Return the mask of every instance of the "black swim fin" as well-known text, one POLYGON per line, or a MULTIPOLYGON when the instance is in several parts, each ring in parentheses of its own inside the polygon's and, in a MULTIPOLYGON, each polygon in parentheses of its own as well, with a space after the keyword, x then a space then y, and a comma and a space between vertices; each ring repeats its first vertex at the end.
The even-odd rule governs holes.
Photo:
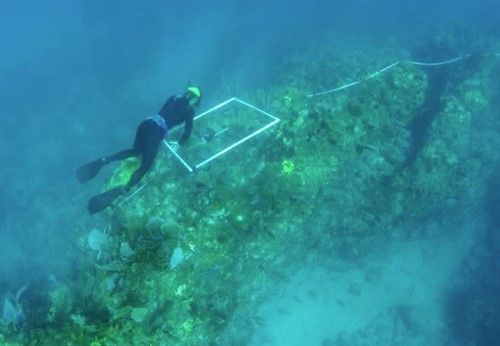
POLYGON ((88 212, 91 214, 95 214, 102 211, 112 204, 115 199, 125 192, 124 186, 119 186, 110 190, 95 196, 89 200, 87 207, 88 212))
POLYGON ((78 168, 77 173, 76 175, 78 180, 80 183, 84 183, 89 181, 95 177, 103 166, 105 165, 106 161, 102 159, 97 159, 78 168))

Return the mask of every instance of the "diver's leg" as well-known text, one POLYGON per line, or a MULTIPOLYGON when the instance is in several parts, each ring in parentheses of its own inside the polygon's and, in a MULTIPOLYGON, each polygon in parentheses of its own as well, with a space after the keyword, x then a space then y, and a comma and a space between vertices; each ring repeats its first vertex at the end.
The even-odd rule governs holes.
POLYGON ((101 158, 85 164, 81 166, 77 169, 76 175, 77 179, 80 183, 84 183, 89 181, 95 177, 99 172, 103 166, 107 163, 106 158, 101 158))
POLYGON ((148 122, 144 129, 145 135, 141 137, 141 141, 137 143, 137 149, 141 151, 141 164, 139 168, 135 171, 126 186, 127 190, 128 189, 137 184, 142 178, 151 168, 153 164, 163 138, 163 130, 158 126, 152 122, 148 122))
POLYGON ((151 168, 154 162, 154 161, 156 155, 156 151, 153 155, 153 153, 149 153, 145 155, 142 156, 142 159, 140 167, 134 172, 132 176, 128 182, 126 186, 127 189, 129 189, 138 183, 143 177, 151 168))
POLYGON ((148 155, 144 155, 142 159, 140 167, 134 172, 129 182, 125 185, 121 185, 117 186, 112 189, 97 195, 90 199, 88 203, 87 208, 90 214, 94 214, 99 212, 103 210, 112 204, 114 200, 118 198, 121 195, 127 192, 133 186, 140 181, 142 177, 146 174, 151 167, 154 161, 154 156, 148 155))
POLYGON ((99 212, 105 209, 111 205, 115 199, 125 192, 124 186, 122 185, 109 190, 97 195, 90 199, 88 203, 87 208, 90 214, 94 214, 99 212))
POLYGON ((117 161, 126 159, 132 157, 139 156, 140 152, 134 148, 132 149, 127 149, 114 154, 110 156, 101 158, 105 164, 113 161, 117 161))
POLYGON ((138 156, 142 151, 143 143, 147 140, 148 136, 148 127, 149 129, 148 123, 144 120, 138 127, 136 131, 133 147, 132 149, 128 149, 124 150, 112 155, 101 159, 106 163, 110 163, 108 162, 123 160, 132 157, 138 156))
POLYGON ((112 155, 100 158, 84 165, 78 168, 77 173, 77 179, 82 183, 89 181, 97 175, 103 166, 111 162, 116 161, 123 160, 132 157, 138 156, 142 152, 141 147, 146 137, 147 139, 148 126, 147 122, 143 121, 137 128, 135 137, 134 141, 134 145, 132 149, 123 150, 112 155))
POLYGON ((118 198, 121 195, 125 193, 132 187, 140 181, 144 175, 148 172, 152 165, 157 151, 151 151, 143 153, 140 167, 134 172, 131 178, 127 184, 118 186, 108 191, 102 193, 90 199, 88 203, 87 208, 90 214, 94 214, 99 212, 103 210, 112 204, 114 200, 118 198))

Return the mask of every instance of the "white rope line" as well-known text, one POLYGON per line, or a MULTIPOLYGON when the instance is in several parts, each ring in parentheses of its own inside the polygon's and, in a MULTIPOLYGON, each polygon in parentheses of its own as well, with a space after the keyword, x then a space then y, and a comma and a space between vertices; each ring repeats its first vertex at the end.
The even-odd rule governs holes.
POLYGON ((408 63, 421 66, 437 66, 451 63, 459 61, 469 57, 471 55, 467 55, 465 56, 464 56, 449 60, 441 62, 432 63, 428 63, 413 61, 408 61, 408 63))
POLYGON ((338 87, 337 88, 313 94, 308 95, 308 97, 311 97, 318 96, 331 93, 337 91, 339 91, 360 83, 360 81, 356 81, 356 82, 351 83, 338 87))
POLYGON ((399 64, 401 62, 396 62, 380 70, 373 73, 366 78, 367 79, 369 79, 379 75, 379 74, 384 72, 399 64))
MULTIPOLYGON (((134 191, 133 193, 126 197, 121 201, 115 207, 111 209, 112 214, 124 204, 128 202, 128 201, 142 190, 149 182, 150 181, 147 181, 134 191)), ((101 251, 99 251, 97 259, 99 260, 99 259, 101 255, 101 251)), ((106 236, 107 231, 106 229, 104 233, 106 236)))
MULTIPOLYGON (((359 81, 352 82, 338 87, 336 88, 308 95, 309 98, 323 95, 328 94, 342 90, 358 84, 364 81, 375 77, 399 64, 407 63, 419 66, 438 66, 453 63, 470 57, 471 54, 467 55, 448 60, 440 62, 430 62, 406 61, 399 61, 385 67, 371 74, 367 77, 359 81)), ((497 53, 493 55, 499 57, 500 53, 497 53)))
POLYGON ((138 188, 131 194, 119 203, 115 209, 117 209, 127 202, 128 201, 137 194, 147 185, 149 181, 143 184, 138 188))

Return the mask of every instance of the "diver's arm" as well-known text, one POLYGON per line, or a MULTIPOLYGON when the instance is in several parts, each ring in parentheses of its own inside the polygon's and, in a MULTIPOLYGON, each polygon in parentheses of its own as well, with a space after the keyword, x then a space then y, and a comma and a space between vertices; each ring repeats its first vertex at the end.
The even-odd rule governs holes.
POLYGON ((185 122, 184 132, 179 141, 180 144, 184 144, 189 138, 191 134, 193 126, 193 115, 195 114, 191 114, 185 122))

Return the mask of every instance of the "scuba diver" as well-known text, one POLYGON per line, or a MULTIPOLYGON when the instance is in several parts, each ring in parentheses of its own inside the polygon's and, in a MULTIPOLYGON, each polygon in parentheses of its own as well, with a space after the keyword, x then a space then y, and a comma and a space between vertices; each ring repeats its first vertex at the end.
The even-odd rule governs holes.
POLYGON ((141 156, 141 163, 139 167, 132 175, 128 182, 124 185, 119 186, 95 196, 89 200, 87 207, 90 214, 94 214, 103 210, 110 205, 117 198, 128 191, 141 180, 144 175, 150 170, 153 164, 160 145, 163 139, 167 138, 169 129, 181 124, 185 123, 184 131, 178 143, 183 145, 189 138, 192 131, 195 108, 199 106, 202 95, 200 88, 191 85, 184 94, 179 96, 172 96, 165 102, 163 106, 157 114, 142 121, 138 127, 136 133, 133 148, 124 150, 110 156, 100 158, 82 166, 77 171, 77 178, 80 183, 84 183, 94 178, 103 166, 111 162, 126 159, 132 157, 141 156))

